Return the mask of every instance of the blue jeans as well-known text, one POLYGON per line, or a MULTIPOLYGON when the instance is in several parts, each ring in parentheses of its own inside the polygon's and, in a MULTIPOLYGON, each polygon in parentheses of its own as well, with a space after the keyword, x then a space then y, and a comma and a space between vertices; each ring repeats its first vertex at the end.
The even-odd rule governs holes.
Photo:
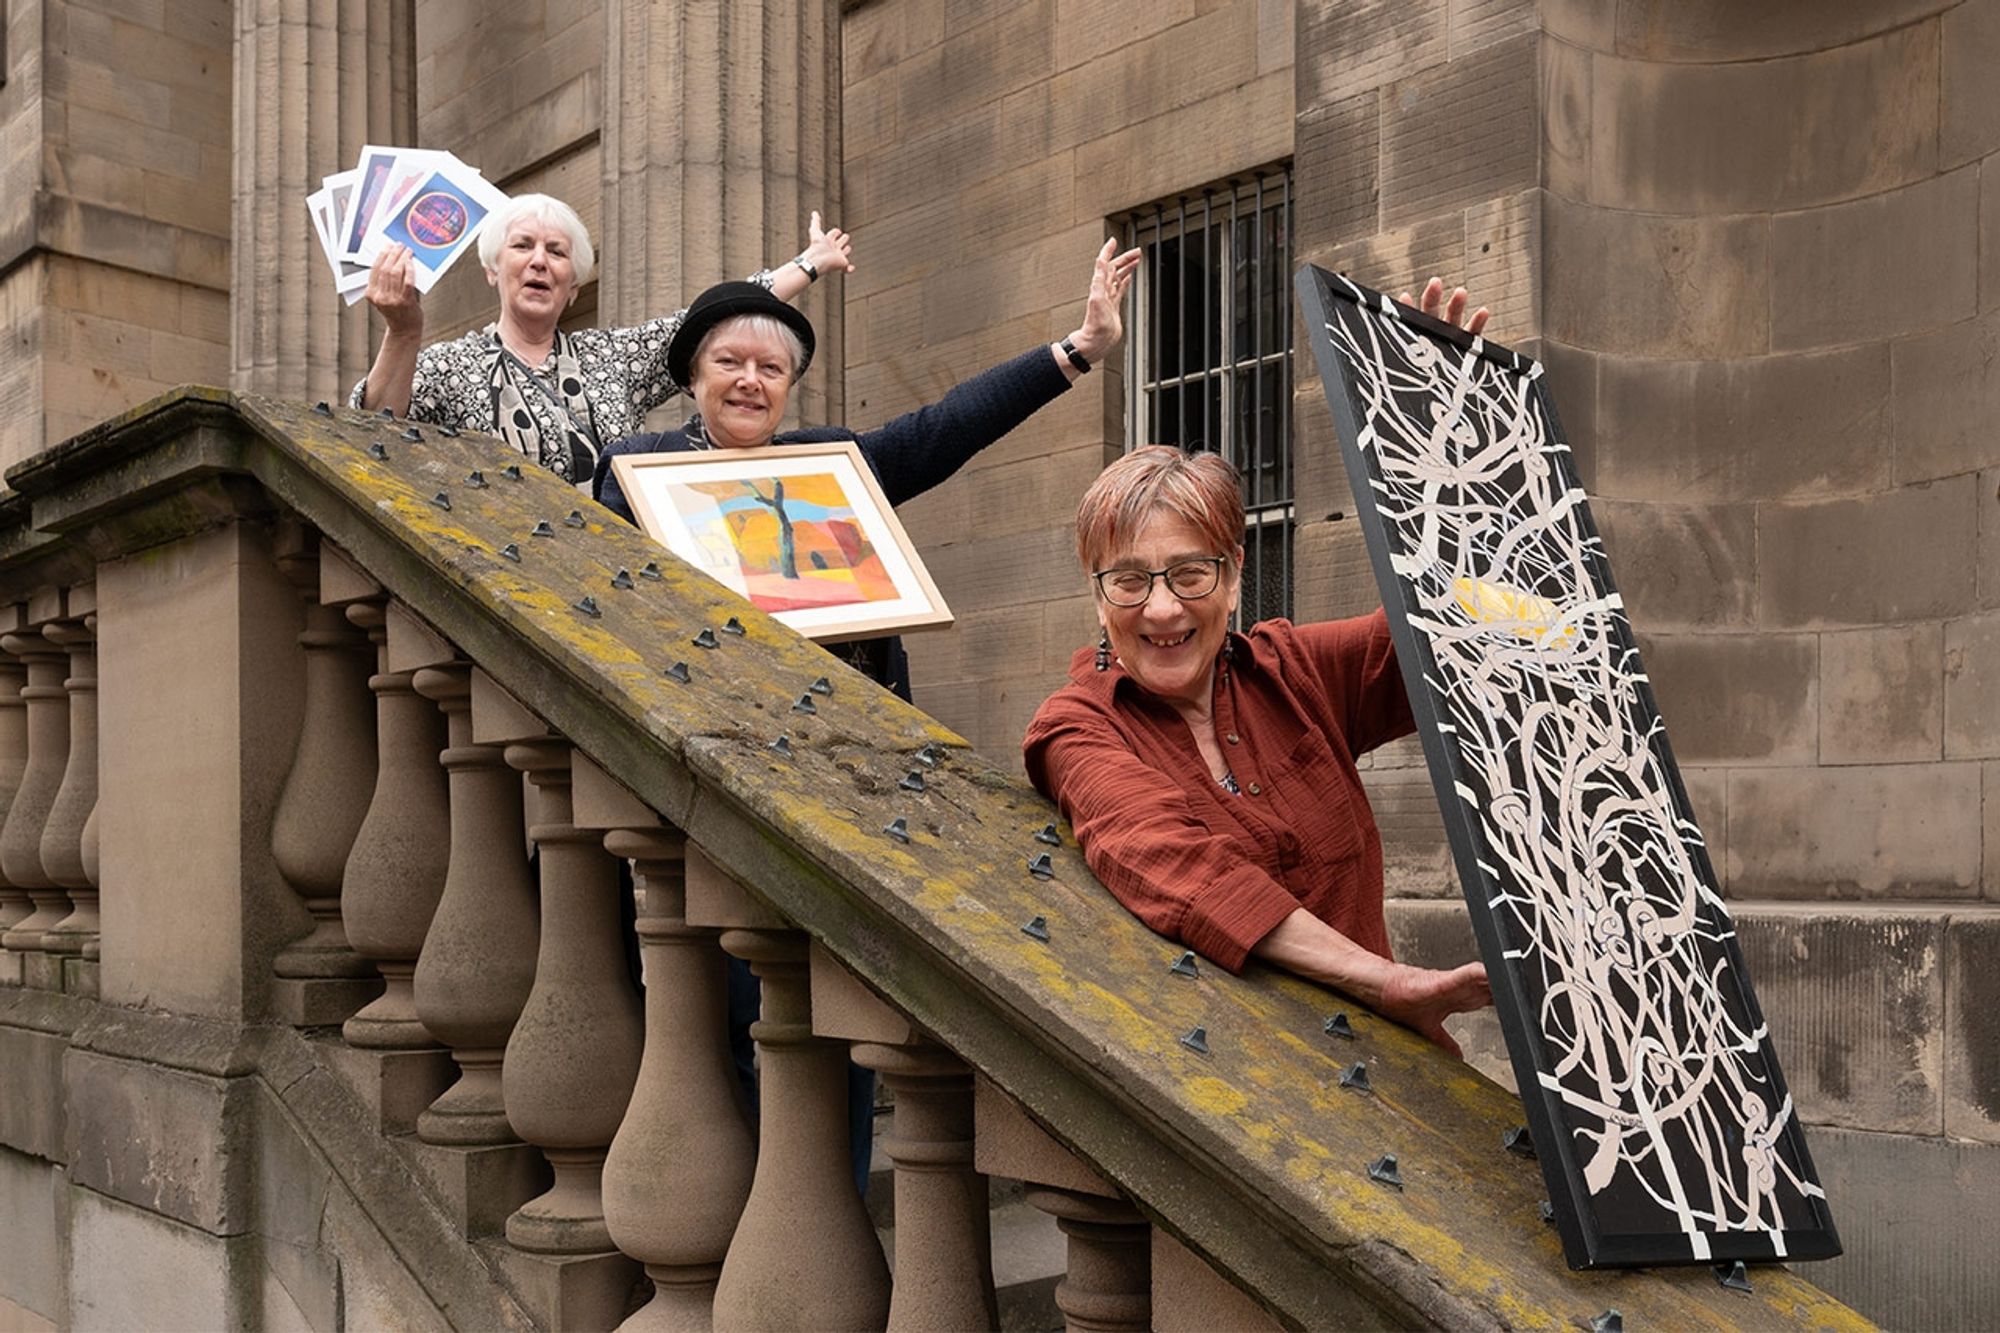
MULTIPOLYGON (((728 961, 728 1032, 731 1051, 754 1124, 757 1113, 758 1091, 750 1026, 758 1017, 761 1004, 761 984, 746 961, 731 956, 728 961)), ((875 1073, 849 1061, 848 1066, 848 1091, 850 1160, 857 1192, 865 1200, 872 1154, 875 1073)))

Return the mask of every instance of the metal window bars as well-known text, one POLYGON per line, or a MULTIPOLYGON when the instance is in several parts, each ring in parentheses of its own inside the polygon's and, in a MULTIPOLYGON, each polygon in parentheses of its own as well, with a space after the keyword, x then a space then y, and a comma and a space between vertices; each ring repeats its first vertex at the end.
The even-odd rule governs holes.
POLYGON ((1142 248, 1127 356, 1127 449, 1158 442, 1222 453, 1242 473, 1247 523, 1242 623, 1291 614, 1293 509, 1291 244, 1292 211, 1290 166, 1278 163, 1140 208, 1122 222, 1126 245, 1142 248))

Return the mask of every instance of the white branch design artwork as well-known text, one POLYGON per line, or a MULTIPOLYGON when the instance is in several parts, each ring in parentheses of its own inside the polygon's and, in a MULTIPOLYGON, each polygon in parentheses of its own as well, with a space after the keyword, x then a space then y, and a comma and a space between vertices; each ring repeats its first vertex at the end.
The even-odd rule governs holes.
POLYGON ((1539 364, 1450 346, 1414 328, 1376 294, 1349 287, 1358 303, 1335 299, 1327 331, 1347 373, 1360 451, 1409 627, 1428 654, 1422 672, 1476 852, 1479 880, 1466 894, 1484 900, 1520 989, 1526 1029, 1541 1042, 1536 1071, 1600 1222, 1610 1230, 1682 1236, 1688 1259, 1708 1260, 1718 1232, 1782 1257, 1786 1231, 1826 1226, 1765 1029, 1733 963, 1733 929, 1676 776, 1630 630, 1569 458, 1536 389, 1539 364))

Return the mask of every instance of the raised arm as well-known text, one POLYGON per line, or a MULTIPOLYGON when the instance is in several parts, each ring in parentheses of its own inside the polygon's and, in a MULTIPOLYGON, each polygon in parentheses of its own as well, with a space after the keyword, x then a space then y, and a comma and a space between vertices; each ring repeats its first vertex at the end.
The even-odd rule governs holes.
POLYGON ((1071 383, 1103 361, 1122 337, 1122 300, 1141 259, 1141 251, 1136 248, 1117 254, 1115 239, 1107 239, 1096 257, 1082 324, 1064 339, 1048 346, 1059 367, 1071 383))
POLYGON ((853 271, 851 238, 837 227, 829 231, 822 228, 820 215, 816 210, 810 214, 807 245, 798 256, 772 269, 771 292, 780 299, 790 303, 820 278, 831 273, 853 271))
POLYGON ((391 243, 375 259, 364 296, 383 316, 387 329, 364 384, 359 407, 372 410, 387 407, 401 417, 409 413, 418 356, 423 342, 424 316, 419 293, 411 277, 411 254, 407 247, 391 243))

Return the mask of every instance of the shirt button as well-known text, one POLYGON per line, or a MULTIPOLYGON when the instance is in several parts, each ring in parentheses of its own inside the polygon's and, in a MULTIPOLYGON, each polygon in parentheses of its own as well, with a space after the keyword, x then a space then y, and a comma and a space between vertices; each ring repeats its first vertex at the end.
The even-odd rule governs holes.
POLYGON ((1248 790, 1252 796, 1261 794, 1261 786, 1254 782, 1249 785, 1248 790))
POLYGON ((1234 745, 1240 743, 1240 738, 1237 733, 1231 732, 1226 735, 1226 739, 1228 743, 1234 745))

